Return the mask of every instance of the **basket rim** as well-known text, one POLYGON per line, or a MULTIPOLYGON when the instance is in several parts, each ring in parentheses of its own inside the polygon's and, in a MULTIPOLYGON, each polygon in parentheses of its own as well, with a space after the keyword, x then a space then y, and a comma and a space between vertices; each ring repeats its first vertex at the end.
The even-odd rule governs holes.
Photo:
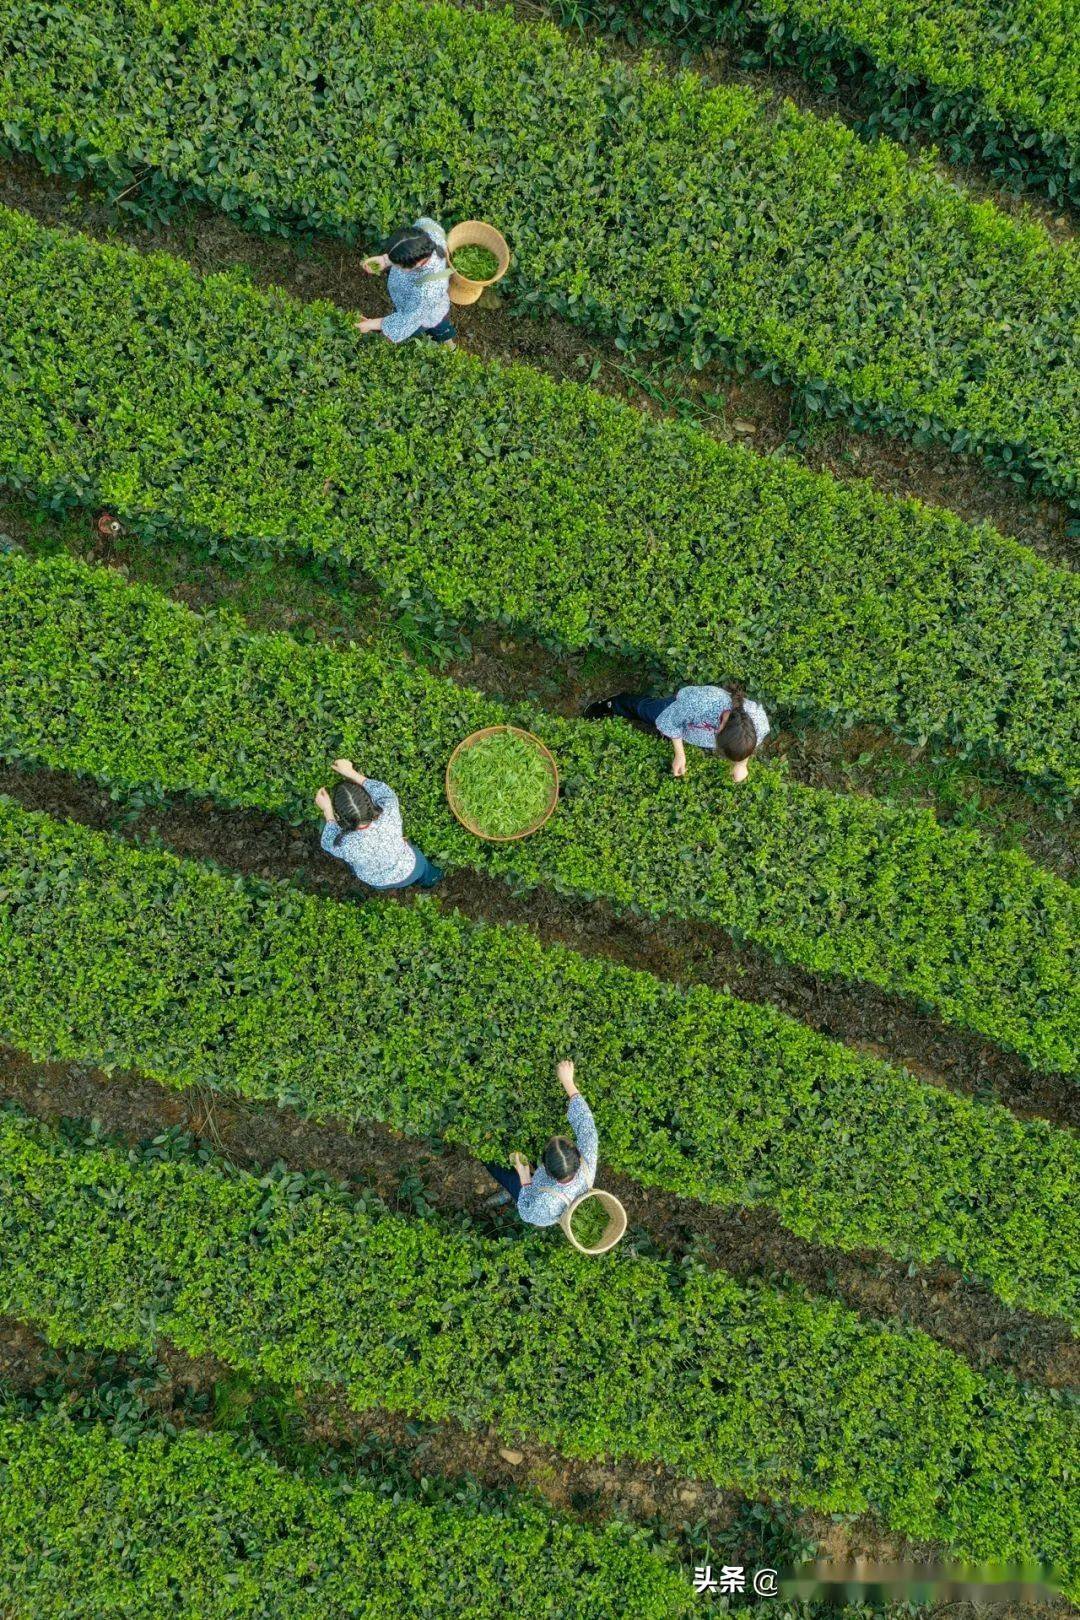
POLYGON ((560 1224, 568 1241, 580 1253, 589 1256, 601 1256, 610 1252, 622 1239, 627 1229, 628 1223, 625 1207, 617 1196, 606 1189, 595 1187, 590 1188, 572 1203, 560 1218, 560 1224), (608 1218, 604 1233, 599 1242, 592 1246, 584 1245, 572 1232, 572 1216, 586 1202, 595 1197, 600 1199, 602 1207, 606 1209, 608 1218), (616 1236, 608 1238, 612 1226, 622 1219, 616 1236))
POLYGON ((557 763, 550 749, 536 735, 522 727, 509 724, 499 724, 480 728, 462 739, 455 747, 448 761, 445 772, 445 791, 448 804, 456 819, 474 836, 492 842, 508 842, 517 841, 534 833, 544 826, 557 808, 560 790, 560 778, 557 763), (484 832, 466 818, 457 805, 451 787, 451 774, 455 761, 464 750, 486 737, 506 733, 517 735, 529 741, 545 758, 552 774, 552 792, 550 802, 543 815, 523 830, 511 834, 499 835, 484 832))
POLYGON ((447 234, 448 252, 448 264, 452 274, 463 287, 484 289, 493 285, 505 275, 510 266, 511 256, 509 245, 501 232, 487 221, 471 219, 457 222, 447 234), (455 233, 479 226, 496 238, 501 246, 501 253, 489 243, 471 243, 459 242, 459 246, 477 245, 486 247, 495 256, 497 263, 496 272, 492 277, 482 280, 467 277, 455 268, 453 262, 454 248, 449 245, 455 233))

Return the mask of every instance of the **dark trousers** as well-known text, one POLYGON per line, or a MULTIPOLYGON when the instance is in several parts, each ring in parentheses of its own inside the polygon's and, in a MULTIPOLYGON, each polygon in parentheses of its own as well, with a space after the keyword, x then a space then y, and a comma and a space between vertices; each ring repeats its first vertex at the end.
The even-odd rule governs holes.
POLYGON ((448 315, 435 326, 430 328, 420 328, 410 337, 423 336, 440 343, 453 340, 456 336, 456 330, 448 315))
POLYGON ((429 889, 435 886, 444 876, 443 870, 417 850, 417 868, 412 878, 403 887, 417 887, 429 889))
POLYGON ((484 1167, 498 1184, 507 1191, 515 1202, 522 1189, 521 1179, 516 1169, 485 1161, 484 1167))
POLYGON ((374 886, 377 892, 381 890, 397 890, 415 887, 429 889, 435 886, 444 876, 443 870, 425 856, 419 850, 415 850, 417 864, 413 875, 402 883, 378 886, 374 886))
POLYGON ((608 699, 595 702, 589 705, 585 712, 585 718, 620 717, 626 719, 638 729, 650 735, 656 735, 656 719, 674 700, 673 696, 657 698, 642 694, 621 692, 608 699))

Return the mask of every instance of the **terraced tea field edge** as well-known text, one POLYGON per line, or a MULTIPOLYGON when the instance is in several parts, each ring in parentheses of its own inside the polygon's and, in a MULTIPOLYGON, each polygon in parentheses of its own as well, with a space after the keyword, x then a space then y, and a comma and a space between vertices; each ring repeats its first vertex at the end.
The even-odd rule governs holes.
POLYGON ((367 1612, 376 1597, 404 1617, 428 1615, 436 1594, 440 1614, 495 1620, 511 1605, 525 1617, 547 1615, 551 1589, 557 1589, 568 1620, 619 1620, 629 1612, 656 1620, 690 1613, 693 1601, 689 1580, 616 1528, 595 1530, 577 1526, 526 1500, 499 1509, 486 1499, 428 1506, 392 1499, 355 1480, 322 1481, 286 1470, 222 1434, 188 1431, 169 1438, 153 1433, 130 1445, 100 1427, 82 1429, 57 1414, 32 1420, 0 1416, 0 1603, 13 1614, 53 1614, 75 1589, 86 1612, 105 1613, 113 1608, 121 1581, 125 1615, 160 1616, 163 1570, 184 1595, 185 1606, 210 1620, 254 1611, 285 1613, 293 1620, 367 1612))
POLYGON ((507 707, 391 656, 298 643, 284 634, 251 634, 225 617, 197 615, 153 591, 63 556, 34 562, 14 554, 0 560, 0 756, 88 773, 111 784, 211 794, 225 802, 313 820, 311 797, 337 755, 355 756, 364 773, 392 780, 406 807, 406 830, 439 864, 474 867, 530 887, 545 883, 589 901, 597 896, 648 915, 700 918, 811 969, 872 982, 925 999, 952 1020, 1013 1048, 1039 1067, 1076 1070, 1076 891, 1017 851, 1000 851, 974 834, 942 828, 930 814, 800 786, 758 764, 739 788, 704 754, 685 780, 673 779, 661 744, 617 722, 564 721, 523 707, 507 707), (455 743, 481 727, 510 721, 540 735, 556 756, 564 792, 554 818, 533 838, 502 846, 477 840, 456 822, 444 801, 444 769, 455 743))
POLYGON ((87 1143, 75 1147, 36 1123, 9 1112, 0 1117, 1 1310, 42 1324, 53 1342, 148 1350, 163 1336, 191 1355, 211 1351, 230 1365, 291 1385, 341 1384, 356 1410, 377 1406, 418 1417, 493 1424, 507 1442, 524 1433, 576 1456, 618 1455, 672 1464, 704 1478, 831 1512, 871 1511, 902 1534, 944 1540, 962 1557, 1033 1560, 1060 1571, 1068 1591, 1076 1593, 1077 1506, 1069 1485, 1080 1462, 1076 1402, 990 1373, 979 1373, 920 1333, 887 1331, 835 1305, 685 1267, 681 1272, 625 1254, 589 1266, 550 1233, 501 1243, 369 1211, 340 1190, 284 1170, 263 1178, 150 1152, 146 1159, 87 1143))
POLYGON ((1068 794, 1080 781, 1074 627, 1080 612, 1080 583, 989 528, 718 443, 694 428, 644 418, 632 408, 528 370, 362 342, 340 310, 254 291, 240 272, 199 281, 183 263, 49 230, 16 213, 0 212, 0 279, 6 322, 0 381, 0 478, 56 503, 108 504, 147 536, 178 530, 213 547, 295 549, 359 566, 391 596, 429 591, 447 611, 520 624, 571 648, 604 644, 649 657, 679 681, 736 678, 779 712, 839 726, 870 720, 916 743, 932 736, 998 758, 1068 794))
POLYGON ((310 0, 224 0, 198 14, 100 1, 60 14, 45 3, 7 0, 0 13, 8 50, 0 86, 3 149, 97 182, 151 219, 186 199, 206 200, 262 230, 316 229, 367 242, 422 210, 497 221, 517 255, 512 289, 525 307, 542 305, 632 346, 678 348, 700 363, 716 355, 798 388, 806 408, 942 441, 1075 500, 1080 499, 1080 259, 1040 230, 973 201, 886 140, 869 147, 844 126, 785 107, 775 116, 753 92, 615 60, 569 42, 553 27, 414 0, 377 0, 359 12, 332 13, 310 0), (416 118, 411 85, 424 83, 424 118, 416 118))
POLYGON ((853 1053, 776 1013, 709 990, 672 987, 642 973, 539 944, 521 929, 477 925, 429 907, 351 906, 306 896, 281 884, 248 884, 175 856, 139 851, 94 832, 24 812, 0 799, 0 1037, 39 1057, 135 1068, 174 1087, 202 1084, 353 1125, 372 1119, 419 1138, 434 1134, 495 1159, 558 1128, 561 1110, 551 1076, 556 1056, 573 1053, 600 1121, 604 1161, 645 1185, 715 1204, 766 1204, 797 1235, 850 1249, 878 1248, 905 1260, 946 1260, 990 1285, 1006 1301, 1079 1322, 1080 1227, 1072 1193, 1080 1177, 1080 1149, 1070 1133, 922 1084, 903 1070, 853 1053))
POLYGON ((646 37, 688 48, 718 45, 736 53, 741 67, 794 69, 818 89, 854 98, 857 132, 870 139, 883 133, 898 141, 928 138, 951 163, 976 163, 1011 190, 1024 185, 1044 191, 1054 202, 1080 208, 1080 80, 1075 51, 1077 20, 1068 0, 1028 0, 995 17, 969 0, 892 0, 871 7, 849 0, 566 0, 553 7, 565 23, 594 23, 612 33, 646 37))

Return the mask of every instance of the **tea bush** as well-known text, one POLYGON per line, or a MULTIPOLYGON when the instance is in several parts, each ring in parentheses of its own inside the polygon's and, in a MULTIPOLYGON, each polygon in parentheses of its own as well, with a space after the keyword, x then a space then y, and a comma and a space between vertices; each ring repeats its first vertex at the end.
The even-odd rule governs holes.
POLYGON ((47 231, 20 215, 0 212, 0 290, 4 311, 0 373, 0 477, 49 499, 107 503, 146 534, 182 529, 214 546, 273 545, 343 559, 362 568, 392 595, 430 591, 448 611, 513 621, 570 646, 617 645, 664 666, 675 682, 737 678, 776 711, 828 724, 879 723, 916 742, 932 736, 996 756, 1069 792, 1080 783, 1075 625, 1080 614, 1077 579, 985 527, 717 443, 694 429, 648 420, 629 407, 528 371, 359 339, 340 311, 256 292, 237 274, 199 282, 185 265, 47 231))
POLYGON ((507 1445, 525 1436, 578 1458, 625 1457, 829 1513, 873 1512, 897 1533, 946 1543, 963 1558, 1034 1561, 1059 1570, 1071 1596, 1079 1593, 1080 1506, 1074 1486, 1080 1460, 1076 1397, 975 1369, 927 1336, 864 1319, 834 1302, 688 1265, 676 1268, 619 1250, 599 1261, 581 1256, 555 1231, 493 1242, 457 1225, 395 1217, 320 1180, 281 1167, 262 1175, 192 1160, 163 1143, 140 1156, 87 1141, 74 1145, 49 1128, 10 1112, 0 1114, 0 1311, 42 1325, 54 1343, 148 1350, 161 1339, 263 1378, 305 1388, 337 1383, 357 1411, 378 1407, 418 1420, 492 1426, 507 1445))
POLYGON ((258 229, 324 230, 363 244, 421 212, 496 222, 515 252, 511 283, 522 305, 547 308, 636 348, 674 347, 699 364, 716 355, 793 387, 806 407, 982 454, 1011 476, 1034 477, 1064 497, 1080 498, 1080 260, 1071 246, 1055 247, 1043 229, 976 202, 887 140, 868 146, 849 129, 733 85, 714 86, 654 64, 631 65, 569 42, 552 26, 420 0, 375 0, 357 9, 314 0, 96 1, 61 7, 48 0, 2 0, 0 22, 8 48, 0 69, 0 131, 4 148, 97 183, 151 220, 184 199, 210 202, 258 229))
POLYGON ((0 799, 0 1037, 43 1059, 136 1067, 171 1085, 209 1085, 351 1125, 374 1119, 416 1136, 438 1134, 486 1159, 504 1159, 517 1147, 532 1156, 561 1122, 561 1096, 551 1077, 555 1059, 572 1053, 600 1122, 603 1161, 649 1185, 714 1204, 767 1204, 800 1236, 850 1249, 881 1248, 903 1259, 944 1259, 987 1281, 1006 1301, 1079 1321, 1078 1147, 1068 1133, 921 1083, 905 1071, 856 1053, 775 1012, 705 988, 682 989, 620 966, 540 944, 526 930, 478 925, 426 905, 404 908, 376 901, 357 907, 305 896, 281 884, 249 886, 172 856, 137 851, 101 835, 25 813, 0 799))
POLYGON ((793 68, 828 93, 839 92, 856 107, 858 132, 873 137, 883 132, 901 141, 928 137, 951 162, 976 162, 1006 186, 1028 185, 1045 190, 1053 201, 1080 206, 1080 70, 1076 51, 1077 17, 1070 0, 1024 0, 999 10, 960 0, 885 0, 870 7, 857 0, 561 0, 556 9, 566 22, 591 23, 635 39, 643 33, 686 48, 719 44, 738 51, 741 66, 793 68))
POLYGON ((525 1498, 509 1506, 463 1493, 453 1504, 424 1505, 388 1496, 344 1475, 325 1481, 285 1470, 224 1434, 192 1430, 125 1443, 101 1427, 81 1429, 59 1413, 31 1420, 0 1416, 0 1609, 13 1616, 66 1614, 74 1591, 84 1615, 123 1614, 127 1620, 160 1620, 165 1610, 205 1620, 249 1620, 258 1614, 300 1620, 393 1613, 406 1620, 439 1616, 500 1620, 509 1607, 528 1620, 548 1620, 553 1588, 566 1620, 663 1620, 692 1612, 690 1582, 615 1526, 593 1529, 571 1524, 525 1498))
POLYGON ((1072 1073, 1077 1065, 1077 892, 1022 853, 998 849, 976 834, 942 827, 930 813, 802 786, 758 762, 743 786, 732 786, 721 764, 697 749, 685 780, 671 777, 667 745, 618 722, 569 721, 495 701, 387 655, 297 642, 285 634, 253 634, 231 620, 198 616, 154 591, 64 557, 37 562, 10 555, 0 561, 0 754, 87 773, 119 786, 195 792, 298 819, 318 822, 310 798, 339 754, 395 786, 404 804, 407 834, 442 865, 479 867, 528 888, 544 883, 582 899, 603 898, 641 913, 703 919, 814 971, 869 981, 926 1001, 946 1018, 1015 1048, 1036 1064, 1072 1073), (460 826, 446 806, 443 772, 455 743, 484 725, 519 723, 543 738, 555 756, 565 791, 553 817, 537 835, 510 845, 483 844, 460 826))

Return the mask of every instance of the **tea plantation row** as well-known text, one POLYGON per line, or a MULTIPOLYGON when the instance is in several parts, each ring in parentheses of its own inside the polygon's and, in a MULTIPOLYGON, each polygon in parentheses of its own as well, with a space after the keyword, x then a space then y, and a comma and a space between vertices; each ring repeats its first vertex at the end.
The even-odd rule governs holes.
POLYGON ((103 1427, 83 1429, 57 1414, 35 1419, 0 1418, 0 1610, 13 1615, 68 1615, 74 1591, 81 1615, 120 1614, 128 1620, 158 1620, 183 1595, 183 1614, 214 1620, 273 1614, 293 1620, 325 1620, 329 1615, 420 1620, 431 1615, 503 1620, 509 1600, 524 1620, 547 1620, 553 1590, 567 1620, 665 1620, 691 1612, 690 1582, 616 1528, 590 1529, 563 1521, 529 1501, 501 1508, 483 1499, 427 1506, 379 1493, 364 1481, 321 1480, 286 1471, 261 1454, 251 1455, 227 1435, 187 1430, 170 1439, 156 1433, 126 1444, 103 1427))
POLYGON ((485 1158, 503 1158, 558 1129, 561 1110, 551 1076, 555 1058, 572 1052, 601 1125, 605 1162, 650 1186, 713 1204, 767 1204, 796 1234, 850 1249, 880 1248, 904 1260, 947 1260, 988 1283, 1007 1301, 1079 1322, 1080 1217, 1071 1194, 1080 1177, 1080 1148, 1068 1133, 921 1083, 903 1070, 856 1054, 775 1012, 705 988, 683 989, 616 965, 539 944, 526 930, 477 925, 427 905, 404 908, 374 901, 360 907, 308 897, 282 885, 248 885, 169 855, 137 851, 100 834, 28 814, 0 799, 0 1037, 42 1058, 135 1068, 171 1085, 206 1084, 352 1126, 375 1119, 415 1136, 441 1135, 485 1158))
POLYGON ((1016 851, 1002 851, 975 834, 941 827, 930 813, 804 786, 761 764, 736 788, 718 764, 699 752, 685 780, 671 777, 667 748, 622 724, 559 720, 522 704, 511 708, 402 662, 399 655, 298 643, 285 634, 254 634, 226 619, 206 617, 113 573, 60 557, 37 562, 11 555, 0 562, 0 754, 87 773, 118 786, 201 793, 310 822, 313 852, 317 819, 310 797, 340 753, 354 758, 365 773, 392 780, 405 806, 407 831, 433 859, 501 874, 524 887, 547 884, 585 900, 601 897, 643 913, 702 919, 813 970, 871 982, 925 1000, 945 1017, 1022 1052, 1034 1063, 1072 1073, 1078 1062, 1075 969, 1078 897, 1074 888, 1016 851), (539 731, 555 752, 565 788, 559 810, 541 834, 517 844, 485 845, 457 825, 444 801, 444 768, 455 743, 482 726, 512 720, 539 731))
POLYGON ((618 33, 657 36, 678 47, 720 45, 738 51, 741 66, 793 68, 830 94, 838 90, 858 113, 857 130, 869 136, 885 133, 901 140, 928 137, 953 162, 976 162, 1006 184, 1040 187, 1054 200, 1080 206, 1080 73, 1076 55, 1077 13, 1070 0, 1021 0, 1000 11, 966 0, 879 0, 871 7, 858 0, 559 0, 557 11, 566 22, 591 22, 618 33))
POLYGON ((491 1424, 508 1444, 524 1435, 579 1458, 626 1457, 838 1514, 872 1509, 897 1532, 947 1541, 963 1556, 1002 1559, 1027 1557, 1060 1570, 1074 1596, 1078 1591, 1079 1507, 1072 1487, 1080 1461, 1076 1400, 973 1368, 919 1332, 890 1330, 834 1304, 690 1266, 677 1269, 625 1254, 592 1269, 550 1232, 526 1240, 484 1241, 464 1227, 395 1217, 300 1173, 248 1174, 150 1149, 145 1159, 92 1143, 72 1147, 52 1130, 10 1112, 0 1115, 0 1311, 43 1325, 56 1343, 148 1350, 162 1337, 190 1355, 208 1354, 259 1377, 303 1388, 339 1383, 357 1411, 377 1406, 431 1422, 453 1417, 468 1426, 491 1424))
POLYGON ((420 0, 374 0, 360 9, 327 7, 318 0, 218 0, 203 6, 96 1, 59 9, 45 0, 2 0, 0 20, 9 47, 0 71, 0 126, 4 148, 101 183, 151 218, 183 198, 209 201, 259 229, 319 229, 364 242, 422 211, 492 219, 512 241, 519 297, 634 345, 687 350, 697 364, 717 353, 795 387, 807 406, 979 452, 1011 474, 1030 475, 1065 497, 1080 497, 1080 259, 1041 230, 970 199, 888 141, 869 147, 845 127, 786 107, 776 113, 752 91, 615 60, 566 40, 555 28, 420 0))
POLYGON ((932 735, 996 756, 1071 791, 1080 783, 1074 626, 1080 613, 1077 579, 985 527, 717 443, 695 430, 655 421, 582 387, 558 386, 530 370, 361 342, 341 312, 254 291, 239 274, 200 282, 184 264, 46 230, 20 215, 0 211, 0 290, 6 315, 0 350, 0 476, 40 494, 108 503, 140 529, 179 528, 218 544, 266 543, 346 560, 374 576, 389 593, 431 591, 448 610, 516 621, 573 647, 614 644, 664 666, 676 680, 738 678, 773 708, 821 722, 874 721, 916 741, 932 735))

